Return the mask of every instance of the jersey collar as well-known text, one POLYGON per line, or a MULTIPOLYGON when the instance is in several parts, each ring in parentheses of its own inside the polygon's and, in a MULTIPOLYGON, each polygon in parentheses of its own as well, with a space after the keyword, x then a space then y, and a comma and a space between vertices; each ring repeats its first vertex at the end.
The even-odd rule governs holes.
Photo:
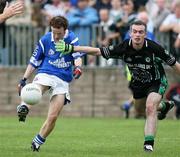
MULTIPOLYGON (((65 34, 63 38, 67 38, 69 33, 69 31, 70 30, 66 29, 65 34)), ((54 39, 52 31, 51 34, 51 42, 54 42, 54 39)))
MULTIPOLYGON (((148 47, 148 43, 146 39, 147 38, 144 39, 144 43, 143 47, 148 47)), ((130 39, 129 42, 129 46, 133 47, 132 46, 132 39, 130 39)))

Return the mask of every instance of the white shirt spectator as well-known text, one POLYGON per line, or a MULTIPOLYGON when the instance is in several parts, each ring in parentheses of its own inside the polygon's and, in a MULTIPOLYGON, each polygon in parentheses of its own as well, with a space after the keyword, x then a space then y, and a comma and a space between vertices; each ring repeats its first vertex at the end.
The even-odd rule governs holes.
POLYGON ((60 5, 56 6, 50 4, 46 4, 44 7, 44 10, 53 17, 56 16, 65 16, 65 12, 63 8, 64 8, 64 5, 60 5))
POLYGON ((180 18, 177 18, 175 14, 171 14, 167 16, 163 22, 162 25, 175 24, 180 24, 180 18))

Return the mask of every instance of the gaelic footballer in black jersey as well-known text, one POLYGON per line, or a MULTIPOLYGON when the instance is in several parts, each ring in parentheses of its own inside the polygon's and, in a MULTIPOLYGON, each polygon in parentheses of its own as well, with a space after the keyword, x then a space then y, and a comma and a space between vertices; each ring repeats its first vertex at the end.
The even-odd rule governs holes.
POLYGON ((57 50, 65 55, 69 53, 76 52, 84 52, 91 55, 101 55, 108 60, 109 58, 122 59, 127 65, 132 76, 130 86, 133 92, 134 101, 134 105, 145 106, 146 119, 144 129, 144 151, 151 152, 153 151, 154 143, 155 136, 157 128, 157 118, 161 120, 165 119, 166 115, 174 106, 174 102, 170 101, 167 102, 162 100, 167 84, 167 81, 162 63, 163 61, 167 64, 172 67, 175 72, 180 74, 180 64, 173 56, 169 55, 167 51, 158 44, 145 38, 147 34, 147 28, 146 24, 141 21, 133 21, 130 26, 130 39, 124 41, 118 45, 99 48, 100 47, 80 46, 75 46, 67 45, 65 42, 61 41, 56 44, 57 50), (68 52, 66 48, 67 46, 72 48, 68 52))

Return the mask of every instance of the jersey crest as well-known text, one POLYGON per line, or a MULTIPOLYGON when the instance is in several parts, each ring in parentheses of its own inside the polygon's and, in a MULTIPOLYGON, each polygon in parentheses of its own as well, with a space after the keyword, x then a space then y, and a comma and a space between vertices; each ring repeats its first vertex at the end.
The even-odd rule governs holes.
POLYGON ((48 55, 54 55, 55 53, 51 48, 48 52, 48 55))

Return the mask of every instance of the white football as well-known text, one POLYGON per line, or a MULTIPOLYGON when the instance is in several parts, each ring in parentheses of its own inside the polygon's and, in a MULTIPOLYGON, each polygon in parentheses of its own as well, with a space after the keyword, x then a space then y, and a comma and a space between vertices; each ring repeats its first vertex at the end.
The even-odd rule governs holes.
POLYGON ((21 93, 21 97, 22 101, 23 101, 28 104, 30 105, 34 105, 38 103, 39 103, 40 99, 41 101, 42 94, 41 90, 39 86, 33 83, 30 83, 26 85, 22 88, 21 93))

